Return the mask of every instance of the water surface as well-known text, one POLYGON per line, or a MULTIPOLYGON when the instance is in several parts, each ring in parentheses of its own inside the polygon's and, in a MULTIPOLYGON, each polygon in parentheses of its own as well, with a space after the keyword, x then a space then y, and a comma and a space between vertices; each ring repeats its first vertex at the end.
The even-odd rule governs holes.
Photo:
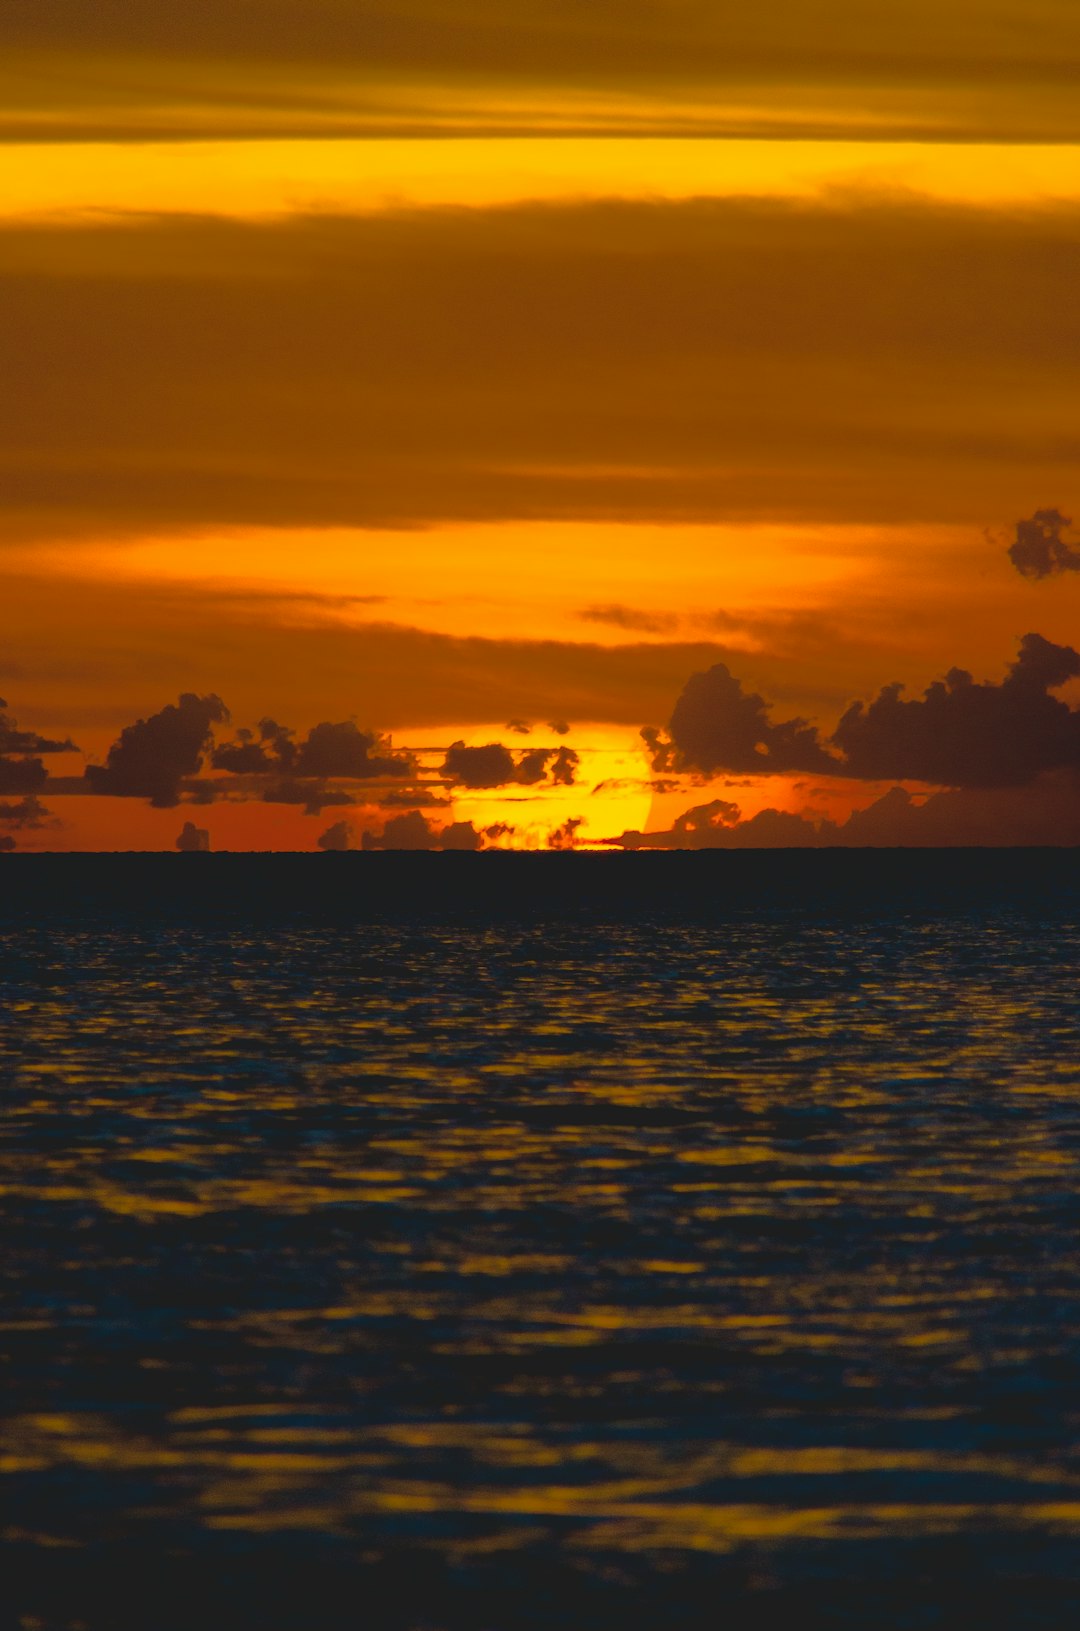
POLYGON ((695 923, 661 915, 635 921, 262 921, 129 914, 0 924, 4 1405, 1 1505, 11 1622, 28 1630, 193 1631, 194 1626, 453 1628, 758 1625, 767 1614, 822 1627, 1066 1626, 1080 1609, 1080 1425, 1078 915, 1025 913, 990 901, 985 910, 828 914, 792 907, 695 923))

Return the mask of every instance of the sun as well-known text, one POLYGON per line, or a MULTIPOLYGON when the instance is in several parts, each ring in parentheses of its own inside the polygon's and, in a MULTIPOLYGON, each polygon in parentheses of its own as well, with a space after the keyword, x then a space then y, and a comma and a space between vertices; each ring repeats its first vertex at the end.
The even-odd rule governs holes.
POLYGON ((488 726, 472 726, 452 734, 470 747, 501 740, 514 751, 567 747, 580 757, 572 786, 553 785, 548 781, 522 786, 454 790, 447 820, 471 821, 480 832, 495 829, 487 843, 513 849, 542 849, 552 846, 553 836, 571 830, 575 847, 598 846, 602 841, 632 829, 643 830, 648 825, 653 798, 650 767, 640 737, 635 728, 595 722, 576 723, 561 732, 544 723, 530 723, 527 734, 509 731, 505 722, 488 726))

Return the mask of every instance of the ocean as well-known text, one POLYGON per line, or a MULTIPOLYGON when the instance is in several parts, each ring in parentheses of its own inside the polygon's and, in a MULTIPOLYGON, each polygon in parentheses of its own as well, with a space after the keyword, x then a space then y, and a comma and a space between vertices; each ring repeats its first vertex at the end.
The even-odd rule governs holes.
POLYGON ((1064 1628, 1080 1616, 1080 857, 1073 851, 699 855, 0 856, 0 1067, 2 1624, 32 1631, 538 1631, 625 1627, 1064 1628))

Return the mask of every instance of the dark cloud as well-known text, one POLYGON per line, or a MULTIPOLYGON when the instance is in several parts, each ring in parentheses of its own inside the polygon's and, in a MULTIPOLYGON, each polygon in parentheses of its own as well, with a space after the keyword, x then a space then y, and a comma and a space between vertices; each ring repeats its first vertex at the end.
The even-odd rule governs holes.
POLYGON ((737 806, 719 800, 687 810, 665 831, 646 833, 632 830, 606 842, 624 849, 697 849, 873 847, 1069 846, 1080 844, 1080 769, 1045 772, 1029 785, 989 788, 945 789, 920 800, 898 785, 839 825, 824 817, 765 809, 747 821, 740 820, 737 806))
MULTIPOLYGON (((1021 513, 1035 468, 1046 483, 1074 480, 1080 372, 1080 210, 1066 206, 1028 214, 833 199, 820 204, 726 200, 668 204, 621 202, 242 223, 190 218, 0 231, 0 346, 9 375, 29 384, 0 401, 1 523, 11 539, 48 526, 68 537, 233 524, 355 525, 577 515, 671 519, 982 520, 1021 513)), ((533 700, 499 702, 499 715, 536 715, 533 700)))
POLYGON ((564 735, 568 734, 570 730, 570 726, 568 722, 564 720, 549 721, 548 727, 557 735, 564 735))
POLYGON ((40 828, 48 823, 50 812, 36 797, 30 794, 16 803, 0 802, 0 825, 16 828, 40 828))
POLYGON ((580 762, 578 752, 563 746, 556 751, 552 760, 550 770, 550 779, 554 785, 568 786, 575 784, 575 774, 580 762))
POLYGON ((350 823, 344 820, 340 820, 329 827, 318 837, 317 842, 319 848, 325 851, 342 852, 356 848, 356 834, 350 823))
POLYGON ((444 850, 469 851, 478 851, 482 846, 482 837, 471 821, 459 821, 450 823, 442 829, 439 835, 439 847, 444 850))
POLYGON ((766 8, 737 3, 594 0, 586 7, 543 0, 471 0, 327 0, 251 5, 248 0, 186 0, 185 5, 131 4, 129 0, 11 0, 0 12, 3 125, 9 134, 47 138, 147 139, 152 136, 412 135, 447 129, 464 133, 544 131, 558 108, 560 130, 806 136, 925 139, 928 129, 955 139, 1072 141, 1079 129, 1073 92, 1080 69, 1080 29, 1071 0, 956 0, 868 6, 864 0, 775 0, 766 8))
POLYGON ((527 749, 515 757, 503 743, 491 743, 480 746, 467 746, 459 739, 447 749, 440 773, 450 784, 470 788, 489 788, 513 785, 536 785, 548 778, 555 785, 572 785, 579 761, 577 753, 565 747, 527 749))
POLYGON ((69 740, 55 740, 44 737, 33 731, 21 730, 16 721, 7 711, 7 703, 0 697, 0 794, 31 794, 45 785, 48 774, 39 755, 75 751, 75 745, 69 740))
POLYGON ((607 625, 629 631, 645 633, 669 633, 678 628, 681 620, 678 615, 669 613, 654 613, 614 603, 589 605, 577 613, 583 620, 607 625))
POLYGON ((1080 674, 1080 655, 1071 647, 1054 644, 1031 632, 1021 639, 1019 653, 1002 683, 976 682, 968 671, 956 668, 927 688, 921 700, 904 700, 900 683, 886 686, 871 704, 854 703, 843 715, 831 740, 845 754, 844 773, 867 780, 904 779, 949 786, 985 787, 1028 783, 1043 771, 1080 767, 1080 712, 1049 693, 1080 674))
POLYGON ((651 752, 655 771, 689 771, 709 775, 722 771, 782 772, 795 770, 828 771, 836 766, 820 742, 816 728, 799 717, 775 723, 769 717, 769 706, 759 694, 746 692, 724 663, 689 678, 672 712, 667 742, 651 727, 641 732, 651 752))
POLYGON ((216 744, 213 749, 210 762, 213 767, 238 775, 252 775, 268 772, 274 767, 275 761, 267 752, 263 743, 255 739, 253 733, 246 729, 239 729, 234 741, 216 744))
POLYGON ((228 713, 219 696, 212 694, 202 697, 185 692, 176 705, 167 705, 164 709, 125 728, 109 750, 105 766, 88 766, 85 775, 92 793, 145 797, 158 808, 177 804, 181 780, 197 773, 211 745, 211 725, 228 720, 228 713))
POLYGON ((351 795, 341 790, 330 789, 315 781, 301 782, 286 777, 263 790, 261 796, 263 802, 303 806, 305 815, 319 815, 324 808, 338 806, 352 806, 356 801, 351 795))
POLYGON ((0 758, 0 794, 13 794, 30 793, 42 787, 46 782, 48 774, 40 758, 0 758))
POLYGON ((186 821, 180 833, 175 840, 175 847, 182 853, 205 853, 210 851, 210 835, 208 830, 199 827, 191 821, 186 821))
POLYGON ((433 789, 415 785, 402 789, 395 789, 379 794, 376 802, 382 808, 451 808, 452 799, 433 789))
POLYGON ((811 772, 871 781, 911 780, 947 787, 983 787, 1028 783, 1043 771, 1080 766, 1080 712, 1050 693, 1080 675, 1080 653, 1030 632, 1020 642, 1019 654, 1002 682, 976 682, 968 671, 956 667, 926 689, 921 699, 906 700, 900 681, 884 687, 871 703, 854 702, 845 710, 832 736, 823 742, 816 727, 800 717, 774 723, 764 697, 746 690, 723 662, 690 677, 675 705, 667 734, 648 726, 641 731, 655 770, 665 780, 678 771, 710 776, 723 772, 746 773, 811 772))
POLYGON ((454 822, 442 828, 434 827, 418 809, 388 819, 380 833, 365 832, 362 837, 362 847, 367 850, 475 850, 481 848, 482 838, 470 822, 454 822))
POLYGON ((506 724, 506 729, 516 734, 526 735, 530 734, 531 727, 526 721, 519 719, 512 719, 506 724))
POLYGON ((416 763, 409 755, 392 751, 388 738, 373 732, 361 731, 352 720, 339 723, 322 722, 313 727, 306 738, 297 748, 294 769, 301 776, 371 779, 377 777, 402 777, 415 773, 416 763))
POLYGON ((244 728, 238 729, 234 741, 216 744, 211 759, 212 766, 237 774, 254 774, 274 770, 289 772, 294 769, 297 757, 297 747, 293 740, 294 731, 265 716, 259 721, 257 738, 251 730, 244 728))
POLYGON ((16 846, 16 840, 9 834, 4 834, 0 836, 0 853, 6 853, 15 850, 16 846))
POLYGON ((1012 563, 1023 576, 1039 579, 1071 571, 1080 571, 1080 551, 1064 537, 1065 529, 1072 525, 1071 519, 1055 509, 1037 510, 1033 516, 1016 524, 1014 541, 1007 550, 1012 563))
POLYGON ((304 803, 313 814, 329 803, 354 803, 350 796, 327 791, 322 784, 329 779, 370 780, 383 777, 398 778, 416 773, 417 765, 412 755, 393 751, 387 738, 375 732, 361 731, 353 721, 317 723, 300 744, 294 741, 292 731, 267 717, 260 721, 258 740, 250 730, 239 729, 234 740, 216 745, 210 760, 214 767, 240 776, 283 774, 283 779, 264 791, 263 797, 269 802, 304 803))
POLYGON ((33 731, 20 731, 14 718, 6 712, 8 704, 0 697, 0 755, 19 754, 45 754, 78 751, 70 739, 54 740, 43 737, 33 731))
POLYGON ((549 849, 560 850, 567 850, 574 849, 577 845, 577 832, 582 824, 582 818, 569 818, 557 827, 549 831, 546 842, 549 849))

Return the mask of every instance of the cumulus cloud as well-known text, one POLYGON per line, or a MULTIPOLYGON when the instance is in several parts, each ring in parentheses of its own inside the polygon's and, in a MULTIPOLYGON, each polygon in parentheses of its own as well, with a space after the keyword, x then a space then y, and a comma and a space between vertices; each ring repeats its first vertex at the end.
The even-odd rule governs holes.
POLYGON ((490 743, 479 746, 467 746, 459 739, 447 749, 439 774, 451 784, 474 789, 518 785, 536 785, 548 777, 555 785, 572 785, 579 758, 575 751, 564 746, 557 749, 538 748, 525 750, 516 757, 503 743, 490 743))
POLYGON ((210 835, 208 830, 199 827, 191 821, 186 821, 180 833, 175 840, 175 846, 181 853, 206 853, 210 851, 210 835))
POLYGON ((367 779, 386 776, 399 777, 415 773, 416 763, 409 755, 393 752, 388 738, 378 733, 360 730, 352 720, 338 723, 322 722, 313 727, 297 750, 294 768, 297 774, 303 776, 367 779))
POLYGON ((381 832, 366 831, 362 836, 362 847, 366 850, 476 850, 482 846, 482 836, 470 822, 454 822, 441 829, 433 825, 416 809, 388 819, 381 832))
POLYGON ((240 728, 233 741, 215 744, 211 756, 211 766, 238 775, 247 775, 265 773, 275 767, 282 768, 281 760, 269 749, 265 739, 257 739, 250 729, 240 728))
POLYGON ((33 731, 26 731, 19 729, 15 720, 7 711, 8 703, 0 697, 0 755, 17 754, 44 754, 76 751, 75 745, 70 739, 56 740, 46 738, 33 731))
POLYGON ((1054 508, 1035 511, 1033 516, 1016 523, 1014 539, 1008 550, 1010 560, 1021 575, 1038 580, 1071 571, 1080 571, 1080 551, 1064 537, 1065 530, 1073 524, 1070 519, 1054 508))
POLYGON ((176 705, 170 704, 157 713, 126 727, 108 752, 105 766, 88 766, 85 775, 92 793, 145 797, 156 807, 170 807, 178 802, 180 781, 197 773, 211 745, 211 725, 227 721, 228 714, 223 702, 215 693, 203 697, 184 692, 176 705))
POLYGON ((968 671, 955 668, 929 686, 920 700, 904 700, 900 683, 886 686, 870 704, 854 703, 842 717, 831 740, 845 755, 843 773, 868 780, 905 779, 950 786, 986 787, 1030 782, 1043 771, 1080 766, 1080 713, 1049 693, 1080 674, 1080 655, 1072 647, 1056 645, 1036 633, 1023 636, 1018 655, 1001 683, 976 682, 968 671))
POLYGON ((336 852, 344 852, 356 848, 356 832, 347 820, 340 820, 326 829, 317 839, 318 847, 325 851, 336 852))
POLYGON ((46 825, 50 815, 48 810, 32 793, 17 802, 0 802, 0 824, 12 828, 38 828, 46 825))
POLYGON ((9 834, 4 834, 0 836, 0 853, 5 853, 13 851, 16 847, 16 840, 9 834))
POLYGON ((649 750, 654 771, 668 783, 672 774, 807 772, 873 781, 912 780, 947 787, 986 787, 1027 783, 1044 771, 1080 766, 1080 712, 1052 693, 1080 674, 1080 655, 1071 647, 1054 644, 1035 632, 1021 638, 1018 655, 1001 682, 976 682, 969 671, 954 667, 916 699, 905 699, 900 681, 885 686, 870 703, 854 702, 845 711, 831 737, 823 741, 816 727, 800 717, 774 723, 764 698, 746 690, 723 662, 690 677, 676 703, 667 733, 648 726, 640 732, 649 750))
POLYGON ((475 851, 482 847, 482 837, 471 821, 458 821, 450 823, 442 829, 439 835, 439 847, 444 850, 475 851))
POLYGON ((7 703, 0 697, 0 794, 31 794, 45 784, 48 773, 39 755, 75 751, 75 744, 68 739, 56 740, 44 737, 36 732, 20 729, 16 721, 7 711, 7 703))
POLYGON ((757 693, 747 692, 725 663, 716 663, 707 671, 691 675, 674 707, 666 740, 653 727, 642 730, 656 772, 689 771, 710 775, 720 771, 784 772, 836 770, 836 763, 822 745, 815 727, 799 717, 773 723, 767 702, 757 693))
POLYGON ((0 758, 0 794, 17 794, 33 792, 43 786, 47 779, 47 772, 40 758, 29 757, 27 758, 0 758))

